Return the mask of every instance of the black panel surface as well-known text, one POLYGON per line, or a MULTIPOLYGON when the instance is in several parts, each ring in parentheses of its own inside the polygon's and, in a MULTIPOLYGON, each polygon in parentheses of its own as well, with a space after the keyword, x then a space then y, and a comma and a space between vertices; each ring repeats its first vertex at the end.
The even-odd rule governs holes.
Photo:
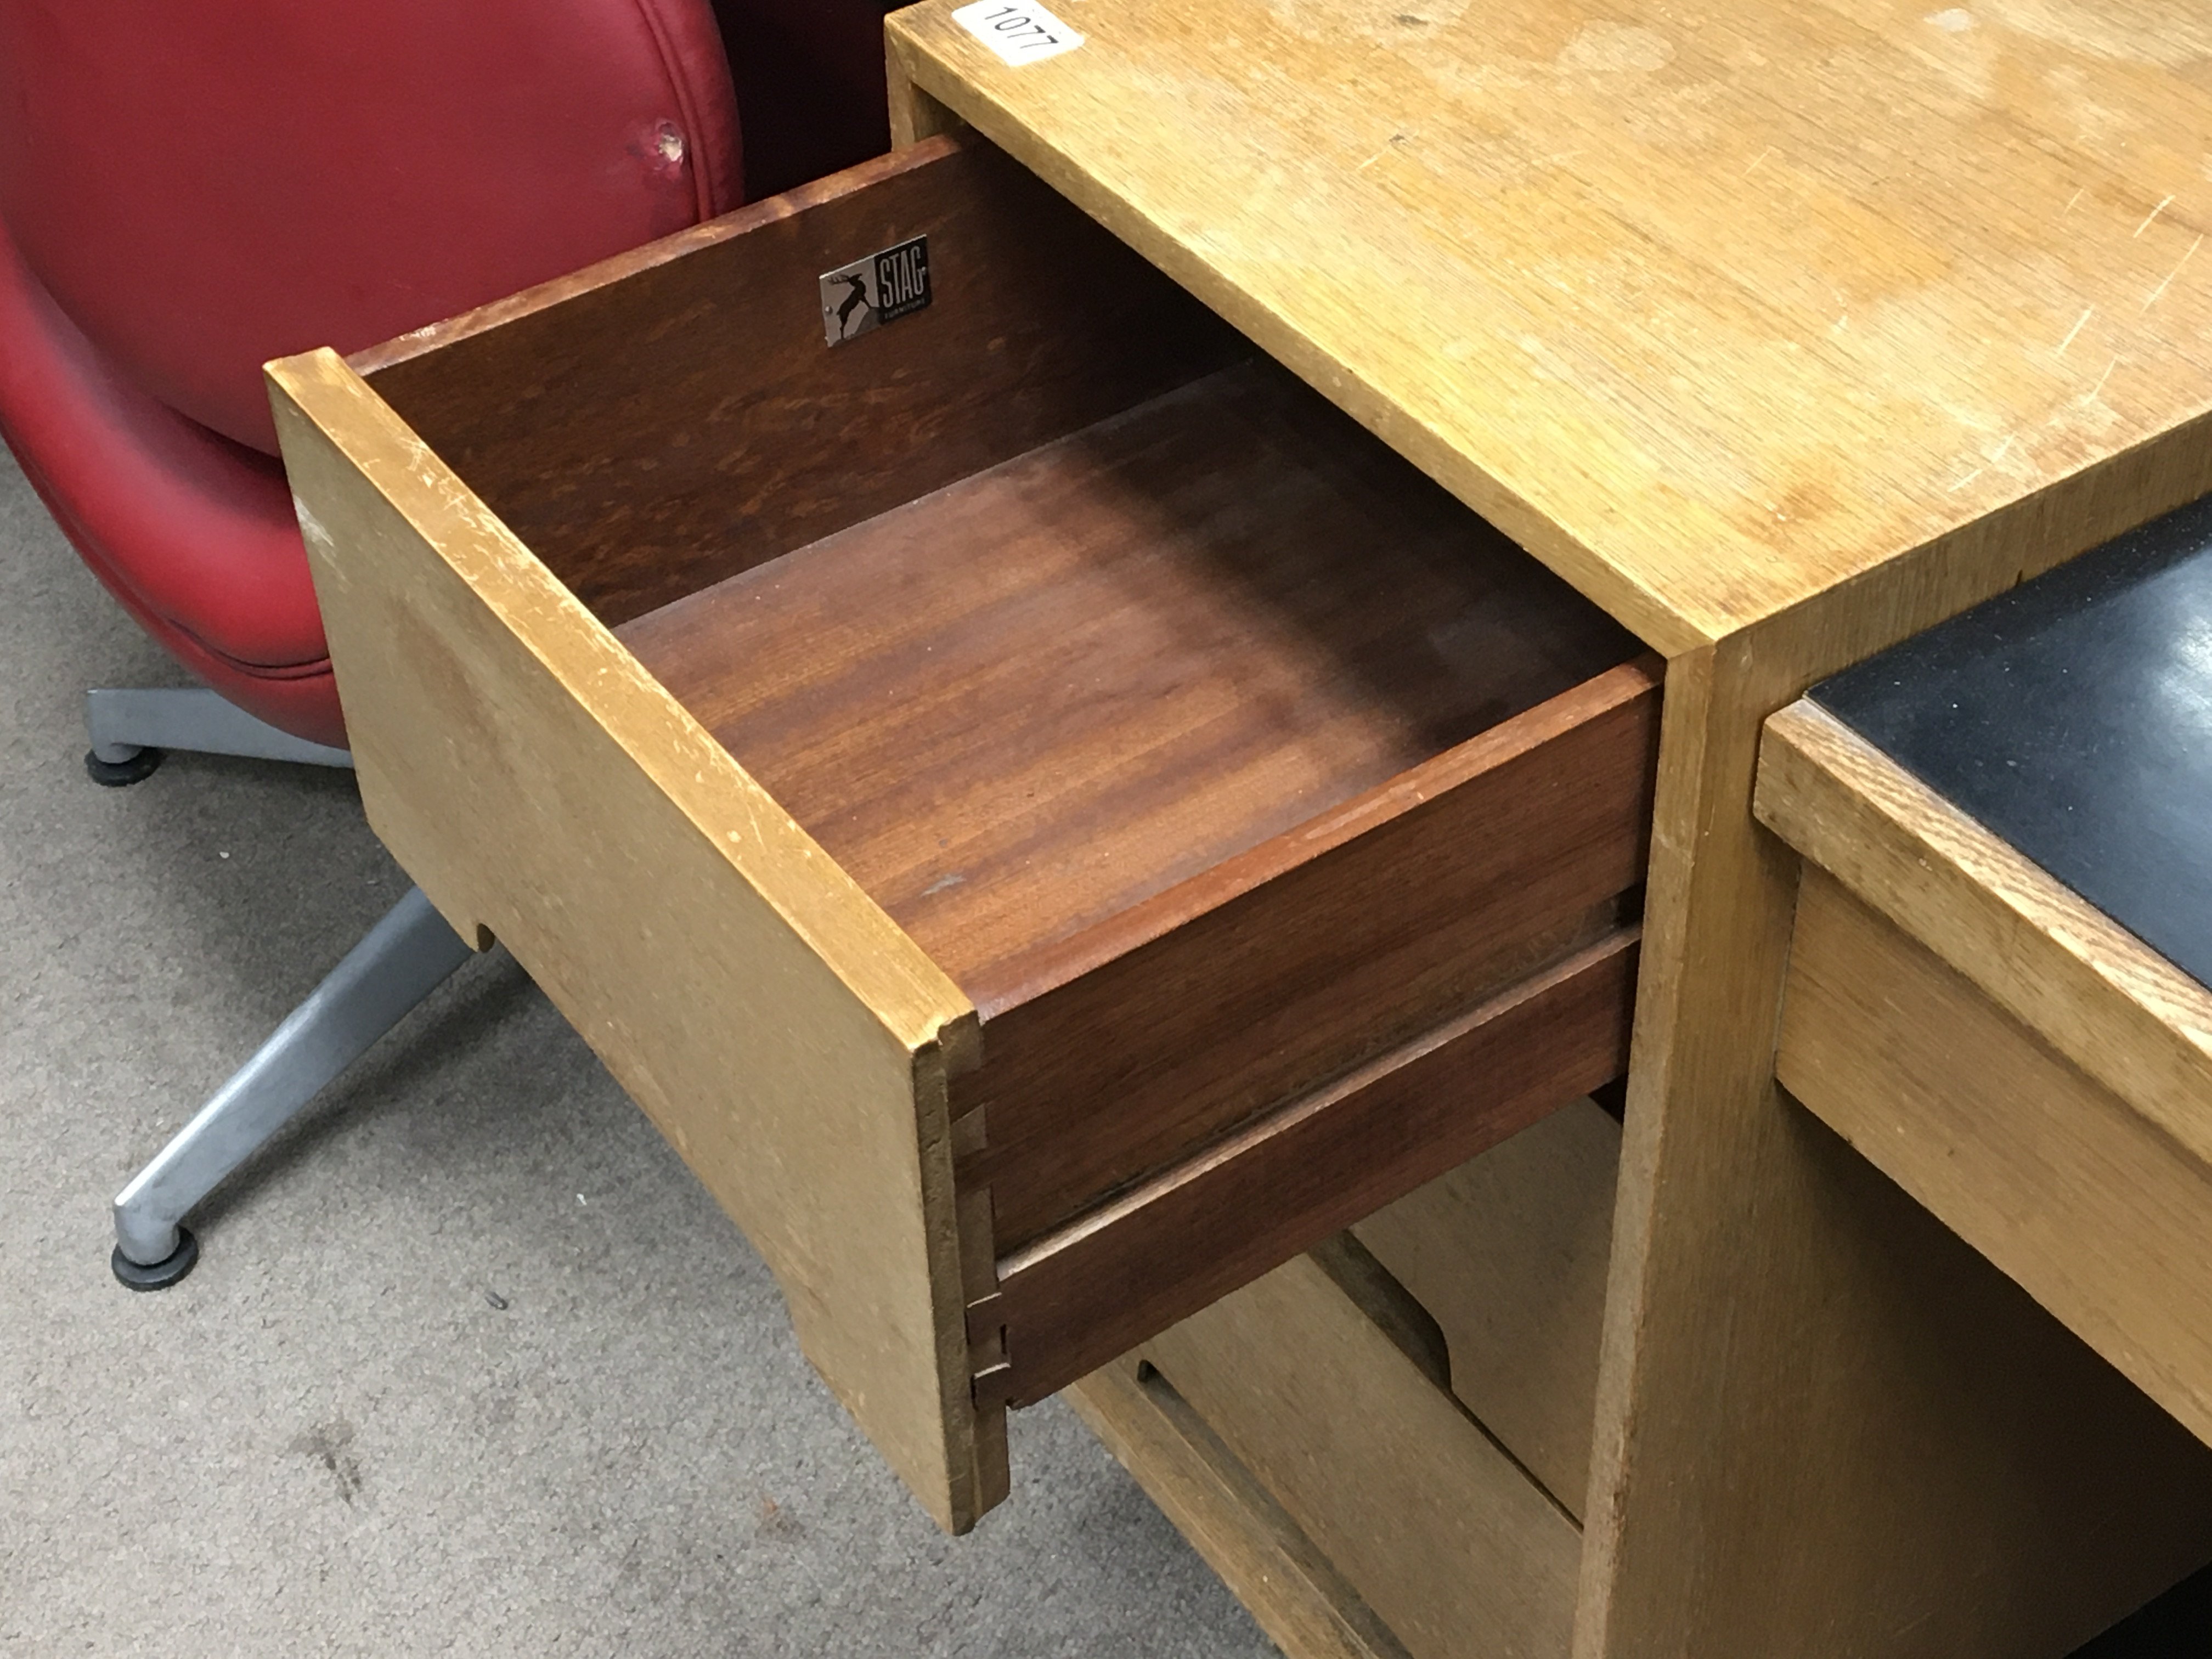
POLYGON ((1811 693, 1815 702, 2200 981, 2212 986, 2212 497, 2089 553, 1829 680, 1811 693))
POLYGON ((2212 1653, 2212 1566, 2192 1576, 2122 1623, 2075 1651, 2070 1659, 2197 1659, 2212 1653))

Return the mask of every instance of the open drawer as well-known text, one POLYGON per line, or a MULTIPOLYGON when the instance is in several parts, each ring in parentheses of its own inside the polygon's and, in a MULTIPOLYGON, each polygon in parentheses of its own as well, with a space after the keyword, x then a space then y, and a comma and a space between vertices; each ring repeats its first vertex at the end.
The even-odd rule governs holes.
POLYGON ((1623 1069, 1656 724, 1657 667, 1613 623, 996 150, 943 137, 356 358, 315 353, 271 367, 274 397, 372 823, 464 936, 505 941, 745 1231, 780 1278, 808 1356, 942 1524, 963 1528, 1005 1492, 1003 1409, 1037 1400, 1623 1069), (827 276, 897 249, 877 287, 827 276))

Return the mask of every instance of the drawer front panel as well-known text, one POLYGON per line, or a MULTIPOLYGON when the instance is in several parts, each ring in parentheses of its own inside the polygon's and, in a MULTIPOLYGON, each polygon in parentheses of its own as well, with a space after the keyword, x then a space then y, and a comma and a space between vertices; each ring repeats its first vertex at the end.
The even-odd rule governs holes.
POLYGON ((465 938, 496 933, 547 992, 753 1241, 778 1277, 808 1356, 942 1525, 963 1528, 1003 1491, 1003 1443, 971 1408, 943 1074, 975 1047, 975 1015, 954 988, 337 358, 325 352, 278 367, 278 419, 337 672, 365 805, 378 834, 465 938))

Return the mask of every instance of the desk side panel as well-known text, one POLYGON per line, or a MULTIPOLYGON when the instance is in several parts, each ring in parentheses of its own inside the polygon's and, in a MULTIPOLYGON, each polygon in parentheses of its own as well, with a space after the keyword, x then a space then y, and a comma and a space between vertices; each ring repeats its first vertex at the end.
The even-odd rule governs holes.
POLYGON ((972 1409, 944 1079, 975 1050, 975 1015, 964 999, 350 371, 320 352, 272 368, 279 424, 372 824, 464 936, 504 941, 761 1250, 785 1291, 805 1352, 942 1526, 962 1530, 1003 1492, 1003 1420, 972 1409))
POLYGON ((2166 1525, 2212 1548, 2212 1514, 2142 1516, 2143 1480, 2169 1474, 2195 1443, 2013 1284, 1784 1095, 1773 1070, 1799 866, 1786 845, 1758 829, 1750 811, 1761 726, 1812 680, 1969 604, 2017 574, 2011 556, 1920 568, 1668 665, 1646 928, 1599 1378, 1577 1659, 1678 1659, 1684 1654, 1941 1659, 2058 1659, 2159 1588, 2143 1566, 2166 1525))

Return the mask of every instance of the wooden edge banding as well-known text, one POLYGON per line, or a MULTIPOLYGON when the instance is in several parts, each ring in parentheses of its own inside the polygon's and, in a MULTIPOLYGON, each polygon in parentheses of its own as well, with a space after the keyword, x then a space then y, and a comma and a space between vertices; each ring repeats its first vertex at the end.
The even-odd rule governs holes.
POLYGON ((1638 930, 1623 929, 1469 1013, 1357 1069, 1328 1088, 1273 1113, 998 1264, 1000 1296, 982 1311, 1005 1334, 1008 1403, 1027 1405, 1453 1167, 1617 1074, 1626 1063, 1638 930))
POLYGON ((1076 1414, 1132 1476, 1290 1659, 1411 1659, 1407 1650, 1293 1520, 1164 1379, 1125 1358, 1072 1384, 1065 1395, 1076 1414))
MULTIPOLYGON (((622 747, 788 924, 908 1048, 942 1045, 951 1073, 963 1069, 981 1054, 976 1016, 967 997, 905 933, 577 601, 335 353, 325 349, 270 364, 269 380, 410 520, 622 747)), ((303 534, 319 533, 311 512, 301 506, 303 534)))
POLYGON ((720 242, 727 241, 936 161, 963 149, 963 140, 949 130, 942 136, 909 142, 885 155, 606 258, 463 313, 352 353, 343 361, 364 378, 542 311, 720 242))
POLYGON ((2212 1162, 2212 994, 1825 710, 1802 699, 1769 719, 1762 744, 1754 809, 1759 817, 1800 853, 1925 945, 2092 1077, 2118 1094, 2200 1161, 2212 1162))

